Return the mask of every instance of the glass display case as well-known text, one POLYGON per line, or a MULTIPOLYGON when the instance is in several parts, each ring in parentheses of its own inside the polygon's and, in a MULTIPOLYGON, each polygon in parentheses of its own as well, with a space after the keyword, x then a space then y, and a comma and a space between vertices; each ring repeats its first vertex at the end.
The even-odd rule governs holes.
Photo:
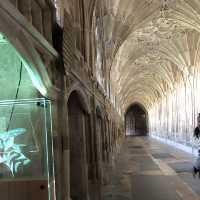
POLYGON ((7 101, 0 101, 0 191, 1 199, 6 200, 30 200, 34 199, 47 200, 55 200, 55 188, 54 173, 53 152, 52 128, 51 117, 51 105, 50 101, 42 98, 43 99, 7 101))

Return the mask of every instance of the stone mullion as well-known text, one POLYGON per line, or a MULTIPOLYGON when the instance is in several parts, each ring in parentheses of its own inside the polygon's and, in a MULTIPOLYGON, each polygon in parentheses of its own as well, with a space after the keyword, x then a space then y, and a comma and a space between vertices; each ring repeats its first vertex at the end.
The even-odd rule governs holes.
POLYGON ((80 11, 80 4, 79 0, 77 0, 75 1, 74 10, 74 21, 73 28, 74 26, 74 31, 76 34, 76 49, 78 49, 81 53, 81 26, 80 11))
POLYGON ((42 21, 43 33, 46 39, 51 43, 52 43, 52 27, 53 19, 53 15, 50 9, 46 9, 42 11, 42 21))
MULTIPOLYGON (((30 22, 32 21, 31 8, 31 0, 17 0, 17 6, 19 10, 24 16, 25 18, 26 16, 26 19, 30 22)), ((15 1, 13 0, 12 0, 13 2, 15 1)))
POLYGON ((86 56, 86 49, 85 51, 86 44, 85 39, 86 41, 85 34, 86 25, 85 16, 85 9, 84 5, 83 0, 80 0, 80 4, 79 2, 80 8, 80 25, 81 29, 80 36, 80 42, 81 46, 80 49, 84 60, 85 62, 86 56))
POLYGON ((97 126, 96 109, 95 96, 93 96, 92 99, 92 126, 93 124, 92 129, 92 134, 93 138, 92 136, 93 148, 93 154, 92 158, 93 162, 92 166, 93 165, 94 181, 97 181, 98 177, 98 155, 96 154, 98 154, 97 150, 98 152, 97 143, 98 143, 97 140, 97 126))
POLYGON ((91 29, 87 29, 89 30, 86 32, 86 59, 88 66, 88 72, 91 77, 92 73, 92 55, 93 57, 92 52, 92 44, 91 46, 92 40, 92 34, 91 29))
POLYGON ((95 66, 95 59, 96 55, 94 54, 96 54, 95 49, 95 35, 94 24, 92 27, 91 38, 91 42, 90 46, 91 50, 91 59, 90 57, 91 69, 92 77, 95 77, 95 69, 96 71, 95 66))
POLYGON ((32 22, 33 26, 42 34, 43 34, 43 28, 42 13, 42 9, 36 2, 32 0, 31 8, 32 22))
POLYGON ((102 58, 102 74, 104 81, 104 88, 106 92, 106 84, 107 80, 106 80, 107 78, 106 73, 107 75, 106 70, 106 58, 105 51, 104 36, 104 31, 103 26, 104 28, 103 19, 103 6, 102 4, 100 9, 101 9, 100 24, 101 28, 102 27, 100 36, 101 38, 101 52, 102 56, 101 54, 102 58))
POLYGON ((109 141, 109 152, 111 155, 112 149, 112 141, 111 128, 111 123, 109 119, 108 123, 108 127, 109 141))

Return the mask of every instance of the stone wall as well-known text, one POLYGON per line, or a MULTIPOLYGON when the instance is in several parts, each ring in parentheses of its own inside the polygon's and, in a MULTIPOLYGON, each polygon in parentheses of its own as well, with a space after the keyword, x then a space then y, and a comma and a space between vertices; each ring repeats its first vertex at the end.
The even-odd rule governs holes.
MULTIPOLYGON (((30 40, 34 48, 33 58, 37 53, 38 63, 30 63, 39 70, 39 74, 47 90, 45 97, 51 100, 53 129, 56 193, 57 199, 68 199, 75 194, 77 188, 77 193, 81 194, 83 199, 89 199, 96 200, 101 199, 101 185, 106 184, 109 180, 107 169, 111 167, 113 162, 120 148, 121 141, 124 135, 123 130, 123 121, 108 97, 107 75, 105 69, 105 63, 103 46, 100 45, 99 50, 101 53, 101 61, 99 64, 101 73, 101 78, 97 79, 96 66, 97 52, 95 40, 95 32, 97 24, 102 29, 101 18, 103 15, 101 4, 92 4, 92 7, 88 7, 89 3, 85 3, 76 1, 71 13, 65 11, 64 20, 64 29, 59 31, 62 44, 57 45, 63 47, 61 52, 56 52, 52 45, 52 41, 54 17, 55 11, 51 1, 17 0, 10 0, 13 6, 8 5, 9 9, 13 10, 19 28, 30 40), (78 188, 72 186, 77 180, 76 173, 72 170, 72 166, 76 169, 80 170, 81 181, 78 188), (76 103, 75 109, 71 101, 75 99, 76 103), (104 84, 98 81, 104 79, 104 84), (39 68, 43 65, 44 69, 39 68)), ((97 40, 103 43, 102 32, 98 34, 102 36, 97 40)), ((38 91, 36 97, 43 97, 38 91)), ((58 36, 54 33, 54 42, 58 36)))
MULTIPOLYGON (((85 184, 89 186, 85 189, 87 194, 84 199, 90 198, 91 199, 101 199, 101 185, 108 183, 109 179, 107 172, 108 168, 112 167, 112 164, 120 148, 121 140, 123 137, 123 123, 121 118, 116 111, 107 94, 108 94, 107 88, 105 83, 107 78, 106 71, 103 70, 105 62, 104 53, 102 47, 100 46, 102 58, 102 63, 98 63, 102 66, 103 73, 95 71, 100 69, 96 67, 97 48, 95 38, 95 32, 97 24, 97 19, 100 23, 101 17, 101 5, 93 5, 94 7, 88 10, 87 5, 90 2, 85 2, 84 7, 82 4, 75 2, 74 6, 71 7, 72 13, 65 11, 64 20, 63 45, 63 53, 64 67, 66 76, 65 77, 66 94, 69 99, 72 92, 78 93, 77 98, 79 98, 82 103, 81 107, 85 109, 87 114, 84 118, 89 120, 89 125, 87 125, 85 134, 86 152, 85 156, 88 158, 83 165, 83 167, 88 169, 88 177, 85 184), (102 76, 100 79, 96 76, 98 73, 102 76), (105 80, 104 85, 99 80, 105 80), (81 16, 76 14, 80 12, 81 16)), ((68 138, 70 138, 71 130, 69 125, 66 133, 68 138)), ((70 143, 69 144, 67 150, 70 156, 70 143)), ((101 23, 98 25, 101 30, 103 28, 101 23)), ((70 185, 69 177, 67 177, 68 185, 70 185)), ((100 37, 98 41, 101 42, 103 38, 100 37)), ((81 189, 77 189, 77 193, 80 193, 81 189)), ((65 172, 69 166, 65 166, 65 172)), ((68 198, 70 195, 68 192, 68 198)))
POLYGON ((32 24, 37 30, 39 33, 43 35, 48 42, 52 43, 52 31, 54 23, 56 23, 56 12, 53 2, 49 0, 43 0, 45 1, 39 0, 9 0, 16 9, 26 18, 27 22, 32 24))

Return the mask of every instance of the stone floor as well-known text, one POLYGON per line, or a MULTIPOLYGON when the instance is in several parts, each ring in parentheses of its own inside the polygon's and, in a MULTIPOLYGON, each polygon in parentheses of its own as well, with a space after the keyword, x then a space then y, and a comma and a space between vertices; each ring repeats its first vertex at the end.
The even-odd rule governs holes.
POLYGON ((120 153, 115 164, 109 173, 111 178, 110 184, 103 186, 103 200, 200 200, 200 178, 193 178, 192 173, 192 163, 194 158, 190 155, 170 146, 163 144, 156 140, 148 137, 133 137, 125 140, 120 153))

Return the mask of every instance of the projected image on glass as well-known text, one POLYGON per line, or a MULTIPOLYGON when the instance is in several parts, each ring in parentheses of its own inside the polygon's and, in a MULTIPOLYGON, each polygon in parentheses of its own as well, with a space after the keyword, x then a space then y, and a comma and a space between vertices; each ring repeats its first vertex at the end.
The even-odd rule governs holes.
POLYGON ((51 102, 50 101, 40 96, 45 94, 45 89, 39 75, 32 62, 28 63, 29 59, 21 55, 13 45, 15 42, 11 44, 8 39, 0 31, 0 86, 1 84, 0 93, 0 183, 1 185, 0 190, 1 198, 5 200, 20 200, 30 198, 30 193, 37 190, 34 194, 34 199, 45 199, 52 200, 55 186, 53 155, 53 150, 51 118, 51 102))
POLYGON ((26 146, 25 144, 16 144, 15 142, 15 138, 20 135, 23 134, 25 134, 26 130, 27 129, 21 128, 17 128, 19 129, 16 129, 4 132, 0 132, 0 164, 5 164, 10 170, 13 176, 17 173, 20 166, 26 165, 31 162, 30 161, 22 152, 22 148, 26 146))

